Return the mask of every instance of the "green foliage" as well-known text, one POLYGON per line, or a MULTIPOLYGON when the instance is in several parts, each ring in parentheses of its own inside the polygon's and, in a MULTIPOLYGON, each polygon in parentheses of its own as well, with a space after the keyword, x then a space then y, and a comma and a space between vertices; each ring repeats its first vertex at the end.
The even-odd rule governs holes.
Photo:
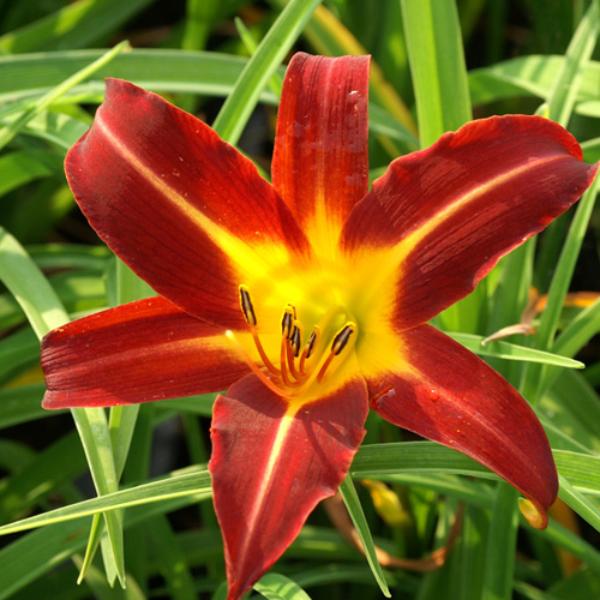
MULTIPOLYGON (((371 168, 373 177, 381 176, 390 158, 418 149, 472 118, 498 113, 539 113, 568 126, 581 143, 586 162, 600 160, 600 64, 597 43, 600 21, 598 0, 517 1, 487 0, 273 0, 269 2, 188 0, 172 10, 156 0, 92 0, 28 2, 0 2, 0 469, 0 598, 123 599, 225 597, 222 545, 210 498, 208 424, 215 395, 175 399, 138 407, 51 412, 40 409, 43 381, 39 367, 39 340, 49 330, 83 314, 154 294, 98 241, 78 214, 61 169, 66 150, 86 131, 103 96, 105 76, 122 77, 160 93, 206 119, 231 143, 238 143, 253 115, 275 116, 285 61, 294 48, 333 55, 366 52, 374 55, 370 97, 371 168), (185 468, 163 465, 157 478, 152 453, 164 431, 175 426, 185 449, 185 468), (82 476, 90 472, 96 495, 81 491, 82 476)), ((597 290, 598 255, 592 247, 598 234, 597 181, 570 216, 504 259, 473 294, 441 315, 436 324, 498 368, 532 403, 549 435, 560 477, 562 504, 544 531, 533 531, 516 510, 517 493, 472 459, 429 442, 416 442, 372 416, 367 436, 340 491, 367 557, 351 547, 319 510, 274 569, 256 584, 253 593, 274 600, 338 597, 353 600, 390 596, 426 600, 447 593, 460 600, 526 598, 595 598, 600 592, 600 553, 592 542, 600 529, 600 398, 594 387, 600 383, 600 299, 584 307, 567 307, 570 290, 597 290), (547 308, 535 318, 535 335, 485 343, 485 337, 520 320, 534 282, 547 297, 547 308), (459 514, 463 523, 444 564, 431 573, 380 566, 378 554, 418 560, 447 543, 459 514), (402 524, 385 523, 361 481, 384 481, 402 509, 402 524)), ((251 152, 263 166, 273 130, 265 126, 251 152)))

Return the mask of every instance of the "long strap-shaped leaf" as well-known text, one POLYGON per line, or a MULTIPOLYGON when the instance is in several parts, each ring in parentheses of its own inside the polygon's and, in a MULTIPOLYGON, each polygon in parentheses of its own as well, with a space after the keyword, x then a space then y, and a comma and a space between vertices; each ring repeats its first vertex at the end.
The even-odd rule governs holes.
POLYGON ((261 42, 239 77, 234 89, 226 101, 212 126, 222 138, 233 144, 237 142, 263 90, 300 34, 306 22, 310 17, 315 8, 320 4, 321 0, 291 0, 281 13, 261 42))
MULTIPOLYGON (((555 83, 548 96, 546 106, 548 118, 555 120, 566 127, 569 122, 579 90, 583 82, 584 70, 590 60, 600 32, 600 0, 592 0, 591 5, 581 20, 566 51, 563 63, 555 83)), ((552 273, 561 249, 565 232, 565 218, 551 224, 544 234, 540 250, 539 265, 540 280, 539 284, 544 292, 546 288, 545 273, 552 273)))
MULTIPOLYGON (((15 238, 0 228, 0 279, 19 302, 37 336, 41 338, 52 329, 68 322, 68 317, 54 291, 38 268, 15 238)), ((118 482, 112 455, 112 447, 104 410, 92 408, 90 409, 75 409, 71 411, 81 440, 96 489, 100 496, 117 490, 118 482)), ((111 546, 111 562, 123 586, 125 581, 123 549, 122 524, 117 514, 108 513, 104 516, 111 546)))
MULTIPOLYGON (((108 424, 117 479, 120 480, 124 469, 140 409, 140 405, 111 407, 108 424)), ((114 287, 114 304, 120 304, 136 300, 152 294, 152 290, 123 263, 118 259, 116 259, 114 284, 109 287, 114 287)), ((103 535, 105 531, 99 515, 95 514, 93 518, 86 550, 80 568, 78 584, 84 579, 88 569, 92 563, 100 542, 103 546, 102 551, 103 556, 107 556, 107 538, 103 535)), ((107 574, 110 584, 112 575, 107 568, 107 574)), ((117 516, 122 519, 122 515, 117 516)))
POLYGON ((467 75, 457 10, 454 0, 423 0, 416 2, 409 0, 401 0, 401 4, 404 28, 416 102, 420 141, 422 147, 429 146, 444 132, 456 129, 471 119, 471 110, 467 80, 467 75))
MULTIPOLYGON (((404 442, 400 443, 371 444, 364 446, 358 451, 351 469, 352 476, 364 479, 400 480, 407 481, 432 474, 438 478, 437 483, 427 486, 445 493, 457 489, 457 484, 449 485, 439 478, 440 474, 457 474, 489 480, 497 480, 497 476, 483 466, 458 452, 431 442, 404 442)), ((155 480, 39 514, 0 527, 0 536, 76 519, 103 511, 117 511, 124 508, 172 500, 176 498, 191 496, 201 501, 211 496, 210 476, 205 465, 195 465, 171 473, 155 480)), ((570 483, 570 490, 587 499, 600 497, 600 458, 580 452, 565 450, 555 450, 554 455, 561 477, 570 483)), ((353 493, 346 480, 341 489, 352 509, 356 525, 360 524, 363 539, 368 536, 353 493)), ((478 506, 470 494, 481 495, 481 491, 474 490, 467 486, 458 487, 458 496, 478 506)), ((485 506, 492 502, 491 496, 485 506)))

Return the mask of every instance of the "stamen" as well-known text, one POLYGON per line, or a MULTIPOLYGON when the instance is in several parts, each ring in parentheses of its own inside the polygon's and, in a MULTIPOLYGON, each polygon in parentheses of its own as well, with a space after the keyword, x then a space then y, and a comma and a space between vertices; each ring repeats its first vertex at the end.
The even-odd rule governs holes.
POLYGON ((250 294, 250 293, 246 285, 239 285, 240 297, 240 305, 245 319, 248 325, 259 355, 262 361, 270 372, 275 375, 279 375, 279 371, 269 359, 263 347, 256 330, 257 320, 250 294))
POLYGON ((280 356, 280 367, 281 377, 284 385, 290 387, 297 385, 297 383, 290 378, 288 371, 288 367, 293 360, 291 356, 292 352, 289 340, 285 337, 282 337, 281 343, 280 356), (290 356, 292 359, 290 362, 290 356))
POLYGON ((318 328, 315 328, 311 333, 303 351, 304 357, 306 359, 310 358, 314 350, 318 335, 318 328))
POLYGON ((300 358, 299 369, 301 374, 304 375, 306 374, 305 367, 305 362, 310 358, 313 353, 318 337, 319 328, 315 327, 311 333, 305 345, 300 358))
POLYGON ((293 329, 291 335, 289 339, 295 357, 298 357, 300 353, 301 341, 301 331, 300 327, 298 323, 294 323, 293 329))
POLYGON ((250 295, 248 288, 243 285, 239 286, 240 297, 240 301, 241 309, 243 313, 245 319, 248 324, 253 327, 257 325, 257 321, 250 295))
POLYGON ((257 350, 262 361, 269 371, 275 375, 279 375, 279 369, 271 362, 266 353, 259 338, 258 334, 255 328, 251 326, 250 330, 251 330, 252 337, 255 344, 257 350))
POLYGON ((297 319, 296 308, 290 304, 285 308, 281 322, 282 334, 279 361, 279 368, 270 360, 260 340, 257 328, 257 319, 250 293, 246 285, 239 285, 241 309, 263 366, 250 356, 232 331, 226 331, 227 337, 235 341, 249 367, 265 386, 278 395, 291 398, 307 393, 314 384, 321 383, 334 360, 355 343, 353 337, 356 332, 356 324, 349 321, 335 334, 327 351, 327 339, 321 340, 321 331, 328 331, 332 324, 333 319, 340 315, 341 308, 337 306, 331 308, 314 328, 302 348, 303 326, 297 319), (316 353, 313 365, 308 366, 307 361, 316 353))
POLYGON ((350 338, 356 330, 356 325, 353 323, 347 323, 338 333, 334 338, 331 348, 331 352, 335 355, 339 355, 349 342, 350 338))
POLYGON ((286 309, 285 309, 281 324, 282 330, 282 336, 290 340, 293 328, 293 323, 295 319, 295 310, 293 306, 289 305, 286 309))
POLYGON ((356 324, 349 322, 337 333, 333 340, 329 354, 320 369, 315 380, 320 383, 323 379, 327 370, 333 361, 335 357, 339 356, 342 351, 346 348, 352 336, 356 330, 356 324))
POLYGON ((231 330, 227 330, 224 335, 236 344, 244 360, 251 370, 268 388, 279 396, 284 396, 285 392, 281 389, 268 377, 259 368, 245 350, 241 343, 237 339, 235 335, 231 330))
POLYGON ((287 365, 292 376, 297 381, 303 381, 307 375, 298 368, 297 369, 295 359, 298 357, 301 343, 301 330, 299 325, 295 325, 292 337, 292 341, 286 340, 287 365))

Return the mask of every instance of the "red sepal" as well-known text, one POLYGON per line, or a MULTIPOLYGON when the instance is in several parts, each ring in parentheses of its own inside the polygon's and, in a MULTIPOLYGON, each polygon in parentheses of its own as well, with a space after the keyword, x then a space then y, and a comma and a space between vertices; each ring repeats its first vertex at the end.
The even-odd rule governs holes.
POLYGON ((354 208, 345 226, 342 239, 344 247, 351 252, 365 247, 393 247, 397 258, 398 276, 395 322, 404 329, 424 322, 471 291, 479 280, 495 265, 499 258, 541 230, 576 201, 592 181, 596 168, 581 161, 581 150, 575 138, 559 125, 547 119, 523 115, 496 117, 468 123, 456 132, 445 134, 432 147, 395 160, 382 178, 376 181, 371 192, 354 208))
POLYGON ((108 406, 136 403, 223 390, 237 379, 248 372, 248 367, 232 350, 221 329, 190 316, 165 299, 157 297, 131 303, 101 312, 73 322, 52 331, 43 339, 41 359, 48 387, 43 402, 44 409, 54 409, 87 406, 108 406))
POLYGON ((364 435, 364 424, 368 411, 367 390, 363 380, 354 380, 325 398, 303 405, 294 415, 285 401, 266 388, 254 375, 248 375, 230 387, 226 394, 218 397, 214 407, 211 435, 213 450, 209 466, 212 476, 215 508, 224 540, 230 600, 238 599, 279 557, 298 534, 307 517, 320 500, 334 494, 347 472, 353 457, 364 435))
POLYGON ((544 527, 547 522, 547 510, 556 497, 558 486, 556 469, 545 433, 533 410, 514 388, 480 359, 446 336, 427 324, 401 333, 399 339, 408 366, 397 373, 390 373, 368 382, 372 408, 387 420, 403 428, 462 452, 480 462, 505 479, 531 500, 540 513, 539 526, 544 527))

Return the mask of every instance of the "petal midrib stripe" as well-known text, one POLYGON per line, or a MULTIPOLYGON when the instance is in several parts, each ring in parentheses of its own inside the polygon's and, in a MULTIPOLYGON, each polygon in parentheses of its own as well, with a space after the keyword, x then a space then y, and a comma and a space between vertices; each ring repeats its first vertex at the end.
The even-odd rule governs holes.
POLYGON ((130 167, 144 179, 182 215, 195 224, 197 228, 211 240, 218 248, 239 266, 239 258, 253 256, 253 261, 244 261, 244 265, 249 262, 255 267, 262 264, 264 260, 254 249, 242 240, 217 224, 192 204, 181 194, 158 175, 149 167, 131 150, 127 146, 107 124, 101 114, 96 117, 95 124, 103 136, 130 167))
POLYGON ((78 358, 75 367, 73 366, 72 355, 69 351, 61 351, 61 349, 48 349, 47 362, 64 362, 64 364, 53 368, 59 373, 63 370, 81 369, 91 364, 95 366, 104 368, 116 363, 138 360, 159 353, 165 353, 180 350, 197 349, 201 348, 206 351, 222 349, 227 350, 231 349, 231 354, 236 355, 226 337, 219 334, 214 336, 202 337, 194 337, 173 341, 160 342, 144 348, 136 348, 120 351, 116 351, 103 357, 93 356, 86 358, 78 358))
POLYGON ((420 241, 455 214, 493 189, 502 186, 526 172, 564 160, 572 160, 573 156, 561 154, 542 158, 520 165, 496 176, 482 184, 474 186, 451 201, 441 210, 423 222, 418 225, 396 244, 394 251, 394 256, 396 264, 407 256, 420 241))
POLYGON ((283 456, 283 449, 291 429, 294 423, 295 417, 298 411, 298 407, 290 406, 281 418, 271 445, 269 453, 260 482, 253 496, 253 501, 246 505, 247 514, 246 529, 250 534, 245 539, 239 551, 239 556, 244 557, 253 536, 256 524, 264 508, 269 488, 272 482, 272 476, 279 462, 283 456))

